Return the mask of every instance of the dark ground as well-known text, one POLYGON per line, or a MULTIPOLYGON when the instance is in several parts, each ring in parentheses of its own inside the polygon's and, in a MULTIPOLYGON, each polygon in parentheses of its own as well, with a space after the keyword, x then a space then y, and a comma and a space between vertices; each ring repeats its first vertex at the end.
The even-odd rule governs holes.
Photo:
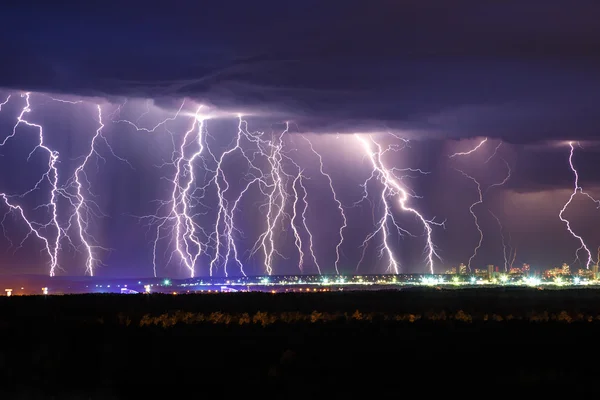
POLYGON ((346 398, 367 398, 385 393, 395 397, 435 395, 496 398, 504 393, 520 397, 529 393, 538 396, 595 392, 599 375, 600 290, 475 289, 471 290, 285 294, 246 293, 191 295, 113 295, 39 296, 0 298, 0 399, 96 399, 145 398, 160 399, 232 397, 238 395, 267 398, 321 398, 335 392, 346 398), (253 319, 258 310, 272 316, 271 321, 253 319), (315 311, 329 316, 311 322, 315 311), (283 312, 296 312, 294 318, 282 318, 283 312), (165 314, 176 315, 169 323, 163 323, 165 314), (244 312, 251 318, 240 324, 244 312), (219 318, 208 316, 220 310, 219 318), (353 314, 360 309, 361 318, 353 314))

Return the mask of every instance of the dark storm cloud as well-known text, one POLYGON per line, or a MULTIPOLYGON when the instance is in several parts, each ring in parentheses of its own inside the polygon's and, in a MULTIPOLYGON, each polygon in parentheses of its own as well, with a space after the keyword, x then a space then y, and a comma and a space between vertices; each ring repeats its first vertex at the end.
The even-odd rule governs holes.
POLYGON ((191 96, 221 107, 290 113, 305 130, 328 131, 348 131, 375 128, 404 128, 416 135, 440 137, 495 136, 519 143, 555 138, 590 138, 600 130, 600 121, 596 118, 600 95, 600 4, 594 1, 541 0, 509 1, 363 1, 325 2, 321 1, 197 2, 179 0, 156 5, 145 2, 99 2, 92 6, 85 2, 31 2, 2 7, 0 26, 0 54, 4 55, 0 70, 0 85, 21 89, 109 95, 160 97, 191 96))

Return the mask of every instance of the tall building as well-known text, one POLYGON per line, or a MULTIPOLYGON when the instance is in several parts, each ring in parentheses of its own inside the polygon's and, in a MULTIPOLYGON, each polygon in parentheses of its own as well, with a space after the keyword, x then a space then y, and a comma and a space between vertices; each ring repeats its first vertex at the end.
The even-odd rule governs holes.
POLYGON ((487 269, 488 279, 492 279, 494 276, 494 265, 491 264, 487 266, 487 269))
POLYGON ((467 274, 467 266, 462 263, 461 263, 458 268, 458 274, 467 274))
POLYGON ((599 278, 598 275, 599 269, 599 265, 597 263, 592 266, 592 279, 597 280, 599 278))
POLYGON ((564 263, 563 264, 561 270, 561 274, 566 275, 570 275, 570 266, 568 264, 564 263))

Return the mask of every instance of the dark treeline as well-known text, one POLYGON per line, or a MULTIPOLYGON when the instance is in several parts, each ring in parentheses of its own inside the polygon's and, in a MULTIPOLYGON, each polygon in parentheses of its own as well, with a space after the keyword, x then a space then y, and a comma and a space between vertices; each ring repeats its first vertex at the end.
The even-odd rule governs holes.
POLYGON ((394 291, 303 293, 244 293, 172 295, 155 294, 147 295, 100 295, 96 294, 82 295, 0 297, 1 322, 6 323, 33 318, 37 320, 83 321, 103 317, 107 323, 120 313, 138 321, 145 314, 156 315, 178 310, 207 313, 217 311, 228 313, 278 312, 295 311, 309 313, 313 311, 328 312, 353 312, 358 309, 362 312, 405 313, 425 313, 429 311, 443 311, 451 313, 460 310, 472 314, 517 314, 529 311, 544 311, 555 313, 562 311, 587 313, 595 315, 600 314, 600 290, 580 290, 574 289, 552 290, 541 290, 525 288, 500 288, 496 289, 457 289, 449 290, 419 289, 394 291))
POLYGON ((554 319, 506 319, 507 315, 600 315, 600 293, 592 290, 505 290, 414 290, 395 292, 365 292, 290 294, 249 293, 190 295, 92 295, 1 298, 0 398, 118 399, 123 398, 228 398, 235 395, 292 398, 317 397, 334 392, 349 398, 366 398, 383 392, 398 397, 413 393, 468 397, 484 393, 557 394, 560 390, 571 394, 594 391, 597 369, 592 365, 599 355, 600 319, 575 318, 568 323, 554 319), (174 324, 146 323, 166 315, 182 316, 174 324), (258 316, 278 316, 272 323, 264 324, 258 316), (301 316, 293 323, 285 322, 281 315, 301 316), (241 324, 238 317, 246 312, 252 318, 241 324), (238 316, 227 324, 222 315, 238 316), (324 322, 322 314, 339 316, 324 322), (396 316, 419 315, 412 319, 396 316), (472 320, 457 315, 475 316, 472 320), (500 321, 491 315, 505 316, 500 321))

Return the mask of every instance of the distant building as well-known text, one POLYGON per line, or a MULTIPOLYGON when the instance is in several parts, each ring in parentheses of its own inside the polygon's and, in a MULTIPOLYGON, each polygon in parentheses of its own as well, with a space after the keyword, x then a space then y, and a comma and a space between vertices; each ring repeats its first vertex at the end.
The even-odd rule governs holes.
POLYGON ((512 275, 519 275, 523 273, 522 269, 513 267, 509 269, 509 274, 512 275))
POLYGON ((448 270, 446 270, 445 274, 453 274, 451 275, 457 274, 457 269, 456 267, 452 267, 448 270))
POLYGON ((463 263, 461 263, 458 268, 458 274, 464 275, 462 274, 467 274, 467 266, 463 263))
POLYGON ((494 276, 494 265, 491 264, 487 266, 487 271, 488 279, 492 279, 494 276))
POLYGON ((593 270, 585 269, 579 269, 577 273, 577 276, 588 279, 594 279, 594 277, 593 270))
POLYGON ((544 277, 549 278, 555 278, 559 276, 570 275, 571 275, 570 267, 567 263, 563 263, 562 267, 558 268, 557 267, 544 271, 544 277))
POLYGON ((593 277, 592 279, 596 280, 598 279, 599 265, 597 263, 592 266, 592 273, 593 277))

